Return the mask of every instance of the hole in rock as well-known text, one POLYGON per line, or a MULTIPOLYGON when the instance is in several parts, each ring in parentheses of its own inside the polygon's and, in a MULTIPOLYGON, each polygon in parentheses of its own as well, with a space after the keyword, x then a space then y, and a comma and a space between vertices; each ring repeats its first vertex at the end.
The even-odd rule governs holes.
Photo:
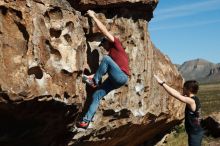
POLYGON ((70 32, 72 32, 74 28, 74 23, 71 21, 70 21, 66 23, 66 27, 68 28, 70 32))
POLYGON ((56 49, 54 49, 54 48, 49 41, 50 40, 46 40, 45 42, 47 46, 50 50, 50 53, 55 55, 57 60, 60 60, 62 57, 60 52, 56 49))
POLYGON ((103 116, 110 116, 115 114, 116 112, 112 109, 108 109, 110 110, 104 110, 103 112, 103 116))
POLYGON ((103 112, 103 116, 113 116, 113 117, 118 119, 125 118, 129 118, 131 113, 131 111, 127 109, 123 109, 118 112, 116 112, 112 109, 108 109, 110 110, 104 110, 103 112))
POLYGON ((71 75, 74 74, 64 69, 63 70, 62 68, 61 73, 65 74, 69 76, 73 76, 71 75))
POLYGON ((34 66, 36 67, 31 67, 28 71, 28 75, 30 75, 34 74, 37 79, 42 79, 43 75, 43 71, 42 70, 39 66, 34 66))
POLYGON ((14 11, 15 15, 21 19, 23 19, 22 12, 14 9, 11 9, 13 13, 14 11))
POLYGON ((29 39, 29 35, 28 31, 27 31, 25 26, 19 22, 15 22, 18 27, 24 38, 24 39, 28 41, 29 39))
POLYGON ((58 19, 59 20, 63 18, 63 14, 61 9, 59 7, 55 7, 48 12, 49 14, 50 19, 53 19, 57 20, 58 19))
POLYGON ((87 62, 91 71, 91 73, 95 73, 99 66, 99 53, 97 49, 94 49, 92 52, 91 49, 92 48, 88 47, 87 52, 87 62))
POLYGON ((72 40, 70 35, 69 34, 65 34, 64 37, 69 44, 72 44, 72 40))
POLYGON ((6 15, 8 11, 8 10, 9 9, 4 6, 0 6, 1 13, 4 15, 6 15))
POLYGON ((65 91, 64 94, 64 96, 67 100, 70 96, 68 93, 68 92, 65 91))
POLYGON ((53 28, 50 28, 50 36, 52 37, 59 38, 61 34, 61 32, 63 31, 59 30, 53 28))

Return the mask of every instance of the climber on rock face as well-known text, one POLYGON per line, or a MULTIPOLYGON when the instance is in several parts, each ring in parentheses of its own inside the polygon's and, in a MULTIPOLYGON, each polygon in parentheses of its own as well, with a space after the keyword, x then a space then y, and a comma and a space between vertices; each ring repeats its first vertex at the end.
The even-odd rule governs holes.
POLYGON ((88 110, 81 121, 77 123, 77 127, 83 128, 87 128, 95 113, 99 105, 101 99, 111 91, 125 85, 128 80, 129 72, 129 60, 124 48, 122 47, 121 43, 118 38, 114 37, 107 29, 99 19, 95 17, 95 12, 91 10, 88 10, 87 13, 95 22, 101 33, 103 33, 104 37, 103 37, 99 46, 101 46, 106 49, 109 53, 108 55, 104 56, 95 74, 89 76, 83 75, 82 81, 86 83, 86 84, 90 86, 96 90, 93 94, 92 97, 92 102, 89 107, 88 110), (103 83, 99 84, 100 81, 102 77, 102 76, 107 73, 108 77, 103 83))
POLYGON ((159 84, 172 96, 184 103, 186 103, 185 114, 185 128, 188 135, 188 145, 191 146, 201 146, 202 140, 202 139, 204 132, 200 122, 201 122, 200 115, 200 109, 201 107, 199 98, 196 95, 199 89, 198 82, 194 80, 186 81, 183 86, 183 94, 180 93, 166 84, 166 83, 157 76, 156 75, 154 76, 159 84))

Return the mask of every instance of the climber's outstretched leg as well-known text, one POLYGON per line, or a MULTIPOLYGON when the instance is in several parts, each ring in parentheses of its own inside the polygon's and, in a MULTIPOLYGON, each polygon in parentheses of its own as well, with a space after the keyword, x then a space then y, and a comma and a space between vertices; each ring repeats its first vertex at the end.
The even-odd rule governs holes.
MULTIPOLYGON (((108 73, 109 77, 104 82, 104 83, 99 86, 92 96, 93 99, 91 105, 90 105, 88 110, 83 119, 84 120, 79 123, 78 127, 87 128, 98 107, 100 100, 111 91, 118 88, 122 86, 127 82, 128 78, 127 76, 109 56, 105 56, 101 62, 101 63, 93 79, 95 81, 98 83, 102 76, 103 75, 106 73, 108 73)), ((92 80, 89 82, 93 82, 92 80)))

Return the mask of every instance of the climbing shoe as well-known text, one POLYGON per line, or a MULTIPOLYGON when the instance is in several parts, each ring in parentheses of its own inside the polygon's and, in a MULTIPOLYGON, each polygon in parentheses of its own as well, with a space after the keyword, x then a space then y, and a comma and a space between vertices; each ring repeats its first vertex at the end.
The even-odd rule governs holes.
POLYGON ((81 121, 79 122, 78 122, 76 126, 79 128, 87 129, 89 125, 89 122, 81 121))
POLYGON ((88 85, 94 88, 96 88, 96 85, 93 79, 94 78, 91 78, 85 75, 82 75, 82 81, 88 85))

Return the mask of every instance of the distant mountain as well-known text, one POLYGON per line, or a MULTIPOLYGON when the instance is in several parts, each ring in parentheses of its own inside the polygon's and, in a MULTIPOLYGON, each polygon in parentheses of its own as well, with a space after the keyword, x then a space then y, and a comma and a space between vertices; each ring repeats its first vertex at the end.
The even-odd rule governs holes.
POLYGON ((179 67, 182 65, 177 64, 174 65, 179 69, 179 67))
POLYGON ((202 83, 220 82, 220 63, 216 64, 213 63, 203 59, 195 59, 197 60, 192 60, 184 62, 182 65, 176 65, 178 69, 182 75, 185 80, 189 80, 194 79, 202 83))

